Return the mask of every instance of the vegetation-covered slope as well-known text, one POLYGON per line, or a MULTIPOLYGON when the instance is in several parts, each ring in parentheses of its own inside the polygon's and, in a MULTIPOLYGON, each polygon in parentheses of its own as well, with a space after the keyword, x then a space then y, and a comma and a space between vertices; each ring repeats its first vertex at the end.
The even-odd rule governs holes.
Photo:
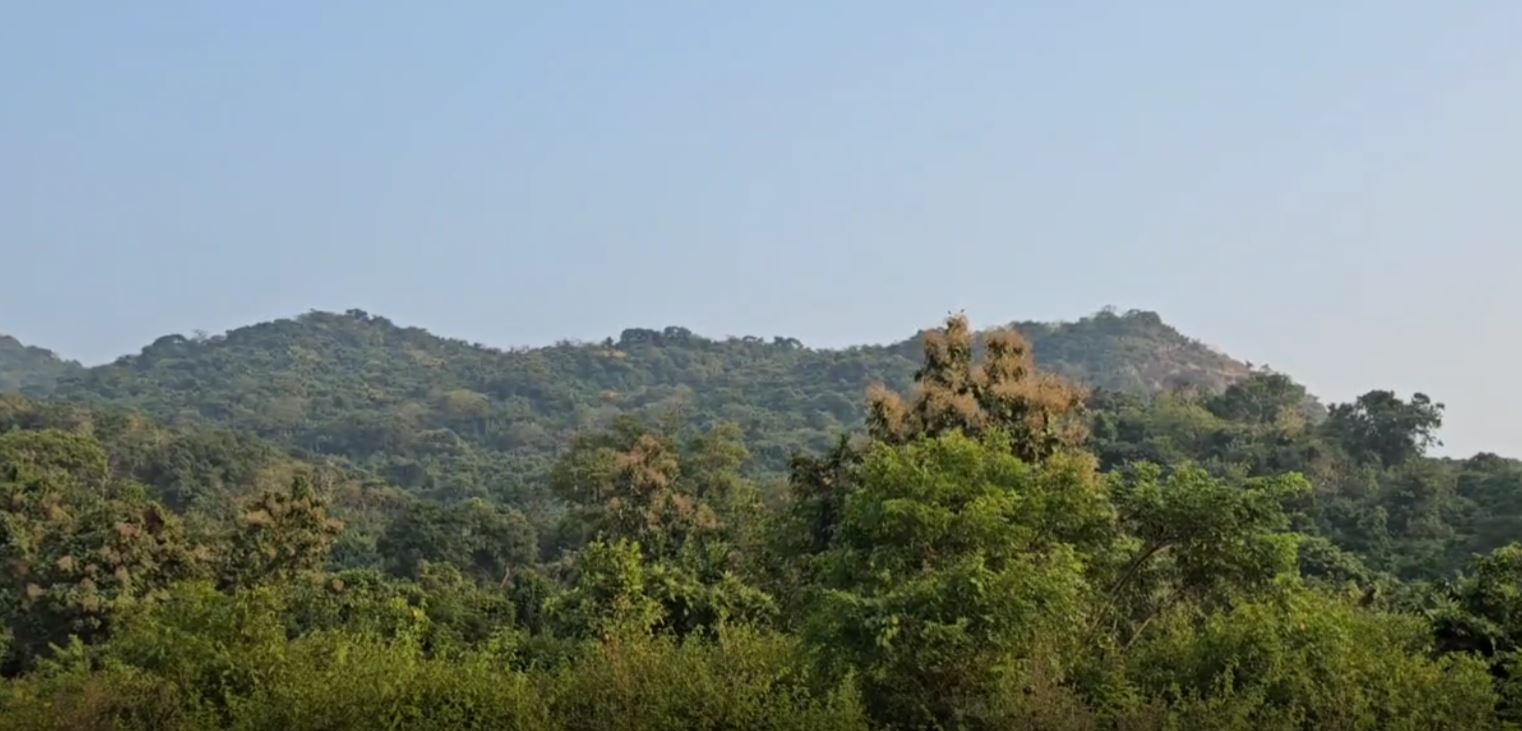
POLYGON ((98 447, 106 460, 105 469, 114 482, 139 486, 145 495, 185 518, 190 527, 201 530, 228 519, 238 511, 241 502, 261 492, 283 488, 300 475, 332 502, 333 511, 350 526, 339 549, 341 563, 373 562, 376 538, 395 516, 407 510, 415 502, 404 493, 363 472, 316 455, 299 456, 254 436, 205 426, 168 426, 134 411, 111 406, 89 407, 59 401, 37 400, 13 394, 0 394, 0 432, 61 433, 98 447))
POLYGON ((78 363, 64 360, 49 350, 22 344, 13 337, 0 334, 0 392, 36 391, 45 392, 51 389, 60 378, 79 372, 83 369, 78 363))
MULTIPOLYGON (((769 495, 741 469, 748 459, 742 431, 618 417, 567 442, 541 482, 561 511, 531 520, 497 501, 414 502, 334 463, 301 460, 255 439, 197 425, 219 415, 196 407, 183 426, 161 426, 117 408, 0 398, 0 718, 15 729, 708 728, 842 729, 1499 728, 1521 716, 1522 546, 1501 546, 1521 519, 1517 463, 1485 455, 1460 463, 1426 458, 1442 405, 1378 390, 1307 420, 1304 389, 1280 374, 1255 371, 1221 391, 1085 394, 1035 368, 1027 342, 1012 332, 975 336, 956 318, 924 338, 912 389, 872 388, 857 436, 791 456, 785 491, 769 495), (1402 579, 1453 573, 1463 563, 1466 576, 1437 584, 1402 579)), ((376 393, 298 393, 337 414, 399 391, 424 404, 459 396, 401 389, 383 363, 358 354, 406 353, 407 340, 355 345, 352 327, 329 332, 350 366, 381 379, 376 393)), ((194 383, 205 361, 174 357, 187 344, 169 340, 154 347, 153 377, 194 383)), ((319 385, 337 368, 298 350, 262 349, 319 385)), ((159 403, 153 391, 121 396, 159 403)), ((677 331, 633 337, 687 338, 677 331)))
MULTIPOLYGON (((794 339, 705 338, 681 328, 625 330, 617 340, 503 351, 440 337, 353 310, 347 314, 317 313, 238 329, 201 341, 166 335, 136 355, 68 377, 57 387, 60 396, 129 406, 178 423, 209 423, 249 432, 290 447, 349 458, 410 489, 442 496, 520 493, 526 478, 542 475, 554 453, 578 432, 607 426, 620 414, 674 420, 700 428, 727 421, 740 425, 760 472, 780 473, 793 453, 826 449, 841 431, 860 428, 863 419, 862 396, 874 382, 901 389, 910 383, 917 364, 918 337, 895 345, 830 350, 807 348, 794 339)), ((1093 386, 1141 394, 1172 385, 1191 384, 1217 389, 1247 373, 1246 367, 1176 332, 1151 313, 1102 313, 1072 324, 1027 325, 1043 367, 1093 386)))
MULTIPOLYGON (((793 456, 828 451, 842 433, 859 432, 865 424, 865 394, 871 384, 906 390, 920 362, 921 335, 903 343, 836 350, 808 348, 787 338, 710 340, 679 328, 626 331, 616 340, 504 351, 444 338, 357 311, 341 314, 316 312, 196 340, 167 335, 131 357, 64 377, 55 391, 62 400, 139 410, 188 433, 245 433, 306 459, 341 459, 366 479, 451 505, 475 498, 525 511, 540 531, 551 531, 562 507, 548 494, 551 466, 578 436, 606 429, 630 415, 674 433, 698 434, 720 424, 735 424, 750 457, 743 466, 749 476, 780 476, 793 456)), ((1286 376, 1251 372, 1246 366, 1180 334, 1151 312, 1102 313, 1069 324, 1019 323, 1043 369, 1098 388, 1087 400, 1092 448, 1108 468, 1140 461, 1201 464, 1219 474, 1302 472, 1318 487, 1298 517, 1302 528, 1329 538, 1373 569, 1409 578, 1443 577, 1505 541, 1504 530, 1522 516, 1507 503, 1522 471, 1510 460, 1488 457, 1456 462, 1421 458, 1419 446, 1399 439, 1428 439, 1441 413, 1386 397, 1362 427, 1302 408, 1313 400, 1286 376)), ((367 531, 363 542, 372 556, 377 531, 367 531)), ((975 353, 984 349, 982 336, 973 335, 975 353)))
POLYGON ((1151 394, 1182 387, 1217 392, 1248 375, 1249 366, 1180 333, 1153 312, 1133 311, 1122 314, 1107 310, 1071 323, 1016 322, 1009 326, 1030 340, 1039 364, 1043 369, 1093 388, 1139 395, 1151 394))

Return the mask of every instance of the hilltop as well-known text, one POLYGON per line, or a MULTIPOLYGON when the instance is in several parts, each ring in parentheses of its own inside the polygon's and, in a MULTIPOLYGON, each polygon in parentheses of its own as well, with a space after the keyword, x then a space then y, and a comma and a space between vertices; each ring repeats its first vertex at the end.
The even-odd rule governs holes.
POLYGON ((53 352, 43 348, 24 345, 12 336, 0 335, 0 392, 49 391, 60 378, 80 372, 83 368, 76 362, 65 360, 53 352))
POLYGON ((1215 393, 1250 374, 1249 366, 1199 341, 1186 336, 1167 323, 1155 312, 1133 310, 1122 314, 1105 310, 1074 322, 1045 323, 1037 322, 1016 322, 1009 325, 1031 340, 1040 367, 1087 386, 1136 395, 1146 395, 1185 386, 1215 393))

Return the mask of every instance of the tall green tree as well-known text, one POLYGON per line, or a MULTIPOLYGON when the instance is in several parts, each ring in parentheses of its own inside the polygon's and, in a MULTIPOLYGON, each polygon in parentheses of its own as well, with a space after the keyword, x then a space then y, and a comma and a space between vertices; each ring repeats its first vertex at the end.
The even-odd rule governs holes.
POLYGON ((1008 438, 991 432, 976 440, 955 432, 899 445, 880 445, 869 449, 852 490, 845 495, 839 527, 820 559, 821 577, 806 614, 805 634, 836 672, 859 671, 869 705, 882 723, 910 728, 969 723, 977 719, 991 692, 1024 662, 1076 649, 1093 590, 1085 560, 1110 540, 1115 516, 1090 462, 1078 457, 1058 457, 1043 466, 1027 465, 1012 454, 1008 438))
POLYGON ((1435 432, 1442 424, 1443 404, 1434 402, 1425 394, 1415 393, 1409 401, 1402 400, 1391 391, 1375 390, 1362 395, 1354 403, 1333 405, 1323 429, 1353 457, 1367 461, 1373 461, 1388 467, 1421 455, 1427 448, 1439 443, 1435 432))

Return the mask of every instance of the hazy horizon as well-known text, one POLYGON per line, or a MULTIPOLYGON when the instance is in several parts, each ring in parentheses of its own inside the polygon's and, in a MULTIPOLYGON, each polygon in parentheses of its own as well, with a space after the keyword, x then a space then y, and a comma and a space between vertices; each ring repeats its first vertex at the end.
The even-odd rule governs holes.
POLYGON ((1459 6, 1365 2, 1238 9, 1208 4, 929 8, 902 3, 848 3, 825 9, 614 4, 598 10, 475 3, 430 10, 389 3, 110 6, 86 11, 49 3, 0 11, 0 262, 0 332, 92 364, 135 352, 161 334, 222 330, 314 310, 362 309, 442 335, 499 346, 600 339, 626 328, 680 324, 704 335, 788 335, 820 347, 895 341, 962 309, 980 326, 1016 320, 1073 320, 1107 305, 1153 310, 1187 336, 1289 374, 1331 402, 1374 388, 1425 392, 1448 405, 1444 452, 1522 454, 1522 395, 1511 376, 1521 277, 1522 55, 1514 52, 1522 5, 1490 1, 1459 6))

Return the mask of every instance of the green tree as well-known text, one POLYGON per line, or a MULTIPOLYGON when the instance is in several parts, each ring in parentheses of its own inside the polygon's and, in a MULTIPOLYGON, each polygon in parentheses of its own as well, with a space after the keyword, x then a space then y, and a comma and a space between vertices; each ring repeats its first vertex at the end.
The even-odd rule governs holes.
POLYGON ((607 574, 606 566, 581 566, 587 560, 602 560, 609 550, 633 550, 639 557, 646 596, 657 602, 658 614, 647 626, 681 635, 710 630, 728 621, 766 622, 776 612, 772 599, 741 574, 747 562, 738 549, 755 541, 753 524, 760 511, 755 488, 738 471, 748 457, 737 429, 722 425, 699 434, 679 446, 678 441, 635 420, 621 420, 608 430, 581 438, 554 471, 554 487, 573 506, 562 534, 572 546, 592 538, 587 550, 573 557, 576 576, 607 574))
POLYGON ((1285 375, 1268 370, 1257 370, 1244 379, 1230 385, 1222 392, 1206 401, 1207 409, 1226 420, 1267 425, 1275 423, 1287 418, 1298 418, 1306 406, 1308 396, 1305 388, 1285 375))
POLYGON ((571 586, 565 593, 552 599, 547 609, 561 630, 573 636, 590 636, 597 637, 620 632, 647 632, 663 618, 661 606, 651 595, 646 564, 639 545, 626 540, 620 540, 612 543, 592 542, 581 549, 574 564, 571 586))
POLYGON ((504 584, 510 580, 512 569, 531 565, 537 556, 537 546, 533 528, 520 511, 498 506, 480 499, 474 499, 458 505, 442 505, 430 502, 419 502, 412 505, 389 525, 380 540, 378 549, 392 572, 400 576, 416 578, 427 563, 448 563, 479 582, 504 584))
POLYGON ((1443 404, 1434 402, 1425 394, 1417 393, 1408 401, 1402 401, 1392 391, 1376 390, 1362 395, 1354 403, 1332 405, 1324 428, 1328 435, 1355 458, 1379 463, 1387 467, 1397 465, 1422 454, 1426 448, 1439 443, 1435 433, 1442 423, 1443 404))
POLYGON ((1514 722, 1522 721, 1522 545, 1514 543, 1473 559, 1466 575, 1455 581, 1436 587, 1425 596, 1424 610, 1431 620, 1438 648, 1448 653, 1475 655, 1484 659, 1489 665, 1503 700, 1501 711, 1504 718, 1514 722))
POLYGON ((1114 517, 1091 463, 1079 457, 1056 457, 1042 468, 1026 464, 1013 456, 1009 439, 991 431, 978 441, 955 432, 896 446, 881 445, 868 450, 856 484, 845 496, 840 524, 821 560, 821 581, 806 612, 805 634, 836 672, 858 671, 868 704, 879 721, 894 726, 956 725, 977 719, 991 691, 1025 659, 1074 648, 1091 593, 1084 555, 1108 542, 1114 517))
POLYGON ((1231 598, 1262 591, 1280 577, 1297 574, 1297 536, 1288 532, 1289 524, 1283 502, 1310 489, 1299 476, 1253 479, 1236 486, 1198 469, 1180 468, 1165 475, 1160 468, 1144 464, 1113 480, 1114 501, 1129 547, 1108 584, 1106 606, 1121 609, 1120 617, 1101 617, 1105 621, 1116 622, 1126 645, 1134 643, 1152 621, 1176 605, 1222 606, 1231 598))
POLYGON ((1427 624, 1420 617, 1361 609, 1341 599, 1296 589, 1271 597, 1243 601, 1209 612, 1186 606, 1170 612, 1125 661, 1126 672, 1141 696, 1166 709, 1167 727, 1197 729, 1484 729, 1499 727, 1493 710, 1497 699, 1481 662, 1465 657, 1433 658, 1427 624))

